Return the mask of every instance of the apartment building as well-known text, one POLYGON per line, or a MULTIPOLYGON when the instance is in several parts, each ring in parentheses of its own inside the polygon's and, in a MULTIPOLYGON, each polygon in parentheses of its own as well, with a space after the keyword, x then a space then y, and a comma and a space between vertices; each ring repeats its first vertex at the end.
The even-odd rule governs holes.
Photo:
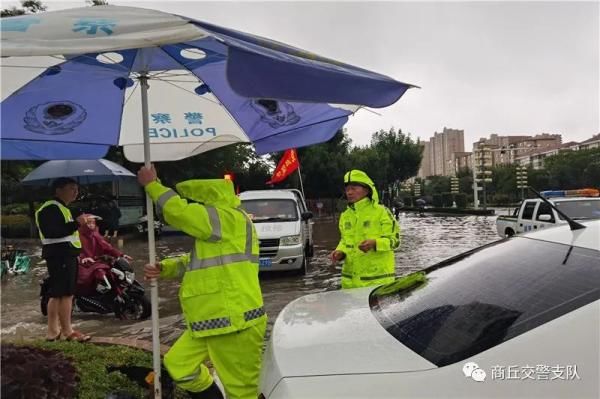
POLYGON ((423 157, 420 169, 418 173, 418 177, 425 177, 433 175, 445 175, 449 176, 455 174, 453 153, 464 152, 464 130, 452 129, 444 127, 442 132, 435 132, 433 137, 428 141, 422 143, 424 147, 423 157))

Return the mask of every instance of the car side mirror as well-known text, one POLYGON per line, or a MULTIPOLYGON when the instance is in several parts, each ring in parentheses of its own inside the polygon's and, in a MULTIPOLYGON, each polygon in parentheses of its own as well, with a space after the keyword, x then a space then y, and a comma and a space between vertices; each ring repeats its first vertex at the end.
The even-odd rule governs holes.
POLYGON ((538 216, 538 220, 541 221, 546 222, 550 222, 552 219, 552 215, 548 214, 543 214, 538 216))
POLYGON ((301 215, 301 219, 304 221, 308 220, 312 218, 313 218, 313 213, 309 211, 305 212, 304 211, 301 215))

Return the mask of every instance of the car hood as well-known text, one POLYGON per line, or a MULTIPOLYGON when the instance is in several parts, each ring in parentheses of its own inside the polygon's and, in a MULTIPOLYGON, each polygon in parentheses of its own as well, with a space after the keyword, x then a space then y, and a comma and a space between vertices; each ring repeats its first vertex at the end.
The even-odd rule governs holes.
POLYGON ((279 238, 285 236, 296 235, 300 233, 300 223, 297 221, 292 221, 290 222, 274 222, 254 223, 258 236, 261 239, 279 238))
POLYGON ((378 322, 372 314, 369 305, 369 295, 373 287, 345 290, 307 295, 288 304, 278 316, 265 354, 263 378, 263 389, 272 389, 281 378, 293 376, 398 372, 431 369, 437 367, 402 344, 389 334, 378 322))

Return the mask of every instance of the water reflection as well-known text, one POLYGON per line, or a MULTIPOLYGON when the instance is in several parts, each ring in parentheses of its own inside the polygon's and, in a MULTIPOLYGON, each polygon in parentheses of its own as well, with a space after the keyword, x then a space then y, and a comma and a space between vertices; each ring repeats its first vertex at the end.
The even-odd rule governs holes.
MULTIPOLYGON (((400 250, 396 254, 396 266, 397 276, 420 270, 437 262, 465 251, 498 239, 495 232, 495 217, 467 216, 424 216, 409 213, 400 215, 402 238, 400 250)), ((339 236, 336 222, 322 222, 314 225, 315 255, 304 277, 285 272, 261 273, 260 279, 269 320, 267 336, 271 330, 276 317, 287 303, 306 294, 339 289, 341 267, 331 265, 328 256, 338 242, 339 236)), ((38 240, 5 240, 5 244, 12 244, 27 251, 32 257, 32 269, 25 275, 5 277, 1 284, 1 335, 43 336, 45 332, 45 319, 39 311, 39 281, 46 272, 45 266, 41 261, 38 240)), ((151 339, 151 322, 121 321, 110 315, 76 313, 73 318, 76 327, 86 332, 104 336, 124 336, 151 339)), ((185 328, 181 318, 178 297, 178 280, 161 280, 159 284, 161 341, 168 344, 173 342, 185 328)), ((183 235, 164 235, 157 242, 157 253, 159 257, 181 254, 192 246, 192 239, 183 235)), ((140 236, 126 236, 123 250, 136 259, 131 263, 140 277, 143 265, 147 260, 147 242, 140 236)))

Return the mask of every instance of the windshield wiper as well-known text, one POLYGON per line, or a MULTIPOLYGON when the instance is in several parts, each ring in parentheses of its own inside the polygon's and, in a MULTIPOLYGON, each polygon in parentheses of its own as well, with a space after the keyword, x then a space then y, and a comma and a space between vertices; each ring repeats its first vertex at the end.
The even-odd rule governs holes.
POLYGON ((254 219, 253 222, 256 223, 268 222, 285 221, 295 221, 296 219, 289 218, 273 217, 268 217, 270 218, 266 218, 254 219))

